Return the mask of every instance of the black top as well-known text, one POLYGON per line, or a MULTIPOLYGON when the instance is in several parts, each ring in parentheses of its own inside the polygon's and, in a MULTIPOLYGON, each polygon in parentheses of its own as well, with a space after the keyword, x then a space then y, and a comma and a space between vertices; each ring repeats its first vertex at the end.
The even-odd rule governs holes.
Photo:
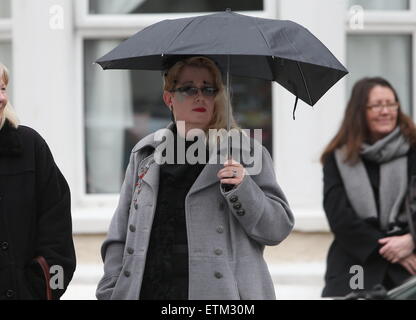
MULTIPOLYGON (((145 300, 168 300, 172 299, 177 300, 188 299, 189 270, 188 265, 188 249, 187 230, 185 212, 185 198, 193 184, 203 169, 206 164, 197 164, 191 165, 185 161, 185 164, 164 164, 160 166, 159 187, 157 204, 150 237, 140 295, 140 299, 145 300)), ((185 142, 185 151, 194 142, 185 142)), ((176 143, 175 145, 175 157, 176 155, 176 143)))

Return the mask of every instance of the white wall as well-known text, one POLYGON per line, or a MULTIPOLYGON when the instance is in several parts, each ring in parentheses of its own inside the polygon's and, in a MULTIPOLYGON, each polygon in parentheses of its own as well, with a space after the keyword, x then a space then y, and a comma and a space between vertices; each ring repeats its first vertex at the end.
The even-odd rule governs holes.
POLYGON ((13 73, 14 87, 14 104, 22 124, 32 127, 42 135, 50 146, 56 162, 67 179, 71 187, 77 178, 77 173, 74 166, 74 157, 77 149, 73 125, 76 119, 74 98, 75 94, 74 71, 76 67, 74 59, 74 34, 72 0, 44 0, 40 1, 26 0, 12 0, 13 73))
MULTIPOLYGON (((274 136, 276 168, 279 181, 288 198, 296 218, 296 229, 301 230, 327 230, 327 224, 322 207, 322 168, 319 162, 320 155, 324 148, 336 131, 340 123, 345 105, 345 80, 341 80, 324 95, 313 108, 299 100, 295 121, 292 120, 292 112, 294 104, 294 96, 280 86, 276 85, 273 93, 275 94, 274 115, 275 137, 274 136)), ((279 8, 279 19, 291 20, 304 26, 323 42, 340 61, 345 65, 345 14, 346 10, 345 1, 341 0, 325 0, 315 1, 293 0, 281 0, 279 8)))

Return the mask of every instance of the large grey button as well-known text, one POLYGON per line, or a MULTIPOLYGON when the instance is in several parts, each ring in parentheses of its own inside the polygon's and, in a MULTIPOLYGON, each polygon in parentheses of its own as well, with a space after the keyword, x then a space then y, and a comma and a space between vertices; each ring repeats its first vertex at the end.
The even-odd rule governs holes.
POLYGON ((9 246, 8 242, 2 242, 1 244, 1 248, 3 251, 7 251, 9 247, 9 246))
POLYGON ((217 232, 221 234, 222 233, 224 232, 224 227, 222 226, 218 226, 216 230, 217 232))
POLYGON ((127 270, 126 271, 125 269, 124 274, 126 277, 130 277, 131 273, 127 270))
POLYGON ((129 254, 133 254, 134 253, 134 249, 130 247, 128 249, 127 247, 127 251, 129 254))
POLYGON ((230 202, 234 203, 234 202, 238 201, 238 196, 234 195, 233 194, 230 198, 230 202))
POLYGON ((214 253, 219 256, 220 255, 222 255, 223 251, 220 249, 218 248, 214 250, 214 253))
POLYGON ((15 294, 14 290, 7 290, 6 293, 6 297, 9 298, 13 298, 15 294))
POLYGON ((241 203, 239 202, 237 202, 233 204, 233 208, 236 209, 240 209, 241 207, 241 203))
POLYGON ((218 272, 215 272, 214 275, 217 279, 221 279, 223 277, 222 273, 218 272))
POLYGON ((129 228, 129 229, 131 232, 135 232, 136 231, 136 227, 134 225, 130 225, 129 228))
POLYGON ((246 215, 245 214, 245 210, 243 209, 241 209, 237 211, 237 215, 242 216, 246 215))

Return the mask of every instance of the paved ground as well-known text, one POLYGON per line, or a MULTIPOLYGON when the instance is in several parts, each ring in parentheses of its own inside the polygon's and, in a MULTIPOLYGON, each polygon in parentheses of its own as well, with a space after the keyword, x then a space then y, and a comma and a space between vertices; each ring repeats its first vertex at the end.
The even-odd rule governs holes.
MULTIPOLYGON (((278 246, 270 247, 266 247, 265 254, 265 259, 270 263, 278 263, 305 262, 322 262, 325 260, 328 248, 333 238, 330 233, 314 233, 294 232, 278 246)), ((100 250, 101 245, 106 235, 75 235, 74 238, 78 263, 85 264, 101 263, 100 250)))
MULTIPOLYGON (((267 262, 275 284, 276 295, 278 299, 319 299, 323 284, 323 275, 325 268, 325 260, 327 251, 332 240, 332 236, 328 233, 306 233, 294 232, 282 243, 278 246, 274 247, 267 247, 265 251, 265 258, 267 262)), ((77 255, 78 266, 72 282, 62 299, 69 300, 73 299, 82 300, 88 300, 95 299, 95 290, 97 283, 101 276, 102 272, 102 267, 99 250, 105 235, 84 235, 74 237, 77 255)))

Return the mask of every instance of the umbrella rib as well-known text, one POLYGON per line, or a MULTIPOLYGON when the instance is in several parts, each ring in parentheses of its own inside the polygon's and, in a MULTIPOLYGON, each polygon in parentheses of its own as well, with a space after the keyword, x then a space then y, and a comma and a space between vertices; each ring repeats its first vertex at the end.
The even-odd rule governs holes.
POLYGON ((309 89, 306 83, 306 79, 305 78, 301 67, 299 62, 297 60, 296 63, 297 65, 302 78, 303 82, 305 88, 311 105, 313 105, 313 104, 310 94, 309 89))
POLYGON ((181 34, 195 19, 196 18, 194 18, 190 20, 178 33, 175 37, 168 45, 164 51, 163 53, 166 53, 169 49, 170 47, 176 40, 181 34))
MULTIPOLYGON (((295 60, 302 78, 303 83, 305 88, 311 105, 313 105, 313 103, 310 94, 309 89, 307 85, 306 80, 303 73, 302 69, 298 61, 295 60)), ((297 53, 305 60, 303 56, 296 48, 290 40, 285 31, 283 29, 282 31, 285 37, 288 42, 297 53)))
POLYGON ((268 49, 269 47, 270 56, 274 56, 270 45, 267 40, 260 27, 258 25, 256 20, 254 24, 256 28, 261 35, 267 45, 268 49))
MULTIPOLYGON (((255 21, 254 25, 264 40, 266 44, 269 49, 269 54, 273 59, 274 57, 271 47, 264 34, 260 27, 258 25, 256 21, 255 21)), ((275 80, 276 78, 275 70, 274 69, 270 60, 268 59, 266 59, 269 66, 272 74, 272 79, 270 80, 275 80)))
MULTIPOLYGON (((286 39, 289 44, 293 49, 301 58, 304 63, 305 61, 306 63, 307 59, 305 59, 304 55, 299 51, 289 38, 286 33, 285 30, 281 30, 283 35, 284 35, 286 39)), ((297 61, 296 59, 295 61, 297 61)))

